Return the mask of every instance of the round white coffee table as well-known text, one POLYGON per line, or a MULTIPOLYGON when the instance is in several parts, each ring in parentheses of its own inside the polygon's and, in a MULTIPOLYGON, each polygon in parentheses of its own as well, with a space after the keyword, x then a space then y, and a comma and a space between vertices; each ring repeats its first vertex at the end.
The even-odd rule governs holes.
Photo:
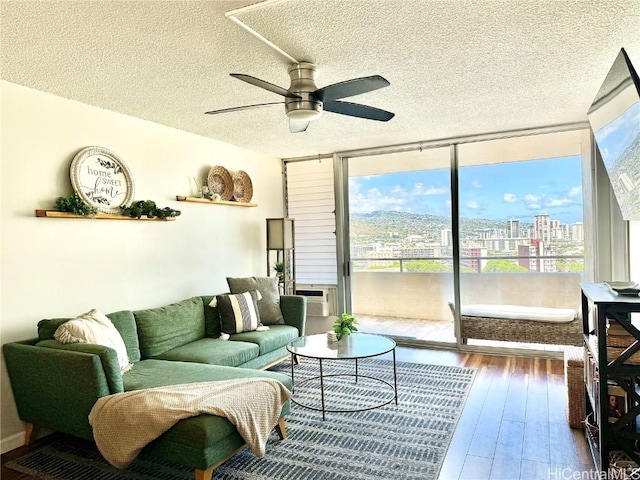
POLYGON ((291 374, 294 391, 291 400, 300 406, 321 412, 324 421, 326 412, 355 412, 369 410, 381 407, 394 401, 398 405, 397 386, 397 374, 395 350, 396 346, 395 341, 387 337, 380 335, 361 333, 353 333, 343 337, 339 342, 329 342, 326 334, 320 334, 301 337, 287 345, 287 349, 291 354, 291 374), (346 376, 355 377, 356 383, 361 378, 367 378, 385 385, 393 389, 393 398, 365 408, 345 409, 327 409, 325 403, 324 379, 330 376, 346 376), (295 398, 295 388, 294 365, 296 356, 319 360, 319 375, 302 381, 299 385, 319 378, 320 386, 321 408, 319 408, 298 402, 295 398), (358 368, 358 360, 381 355, 392 351, 393 357, 393 384, 382 379, 359 373, 358 368), (325 375, 323 371, 323 360, 355 360, 355 372, 351 374, 337 374, 325 375))

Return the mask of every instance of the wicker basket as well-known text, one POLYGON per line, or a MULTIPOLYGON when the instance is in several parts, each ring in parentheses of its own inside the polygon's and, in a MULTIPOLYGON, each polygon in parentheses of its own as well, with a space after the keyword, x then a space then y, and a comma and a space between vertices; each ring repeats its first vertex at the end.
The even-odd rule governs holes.
MULTIPOLYGON (((607 360, 611 361, 619 357, 626 348, 623 346, 619 347, 607 345, 607 360)), ((623 363, 629 364, 640 365, 640 352, 636 352, 628 359, 623 363)), ((607 340, 608 342, 611 337, 608 337, 607 340)))
POLYGON ((607 346, 628 347, 637 340, 631 335, 616 335, 608 334, 607 337, 607 346))
POLYGON ((224 201, 229 201, 233 197, 234 187, 232 178, 230 172, 225 167, 219 166, 214 166, 209 171, 207 179, 209 189, 211 193, 220 195, 220 199, 224 201))
MULTIPOLYGON (((625 349, 635 341, 635 338, 625 335, 607 335, 607 361, 610 362, 619 357, 625 349)), ((640 351, 635 353, 623 363, 627 364, 640 365, 640 351)), ((597 337, 591 336, 590 344, 592 341, 592 347, 593 351, 597 351, 598 346, 597 337)))
POLYGON ((247 203, 251 201, 253 194, 253 189, 251 180, 249 176, 246 172, 240 170, 233 173, 232 178, 234 188, 233 195, 234 200, 241 202, 247 203))
POLYGON ((565 380, 567 387, 567 415, 569 425, 573 428, 582 428, 586 413, 585 401, 584 362, 584 349, 577 347, 570 347, 565 349, 564 354, 564 366, 565 380))
POLYGON ((461 337, 465 339, 476 339, 493 340, 528 343, 552 344, 559 345, 582 345, 584 341, 581 319, 577 319, 566 323, 556 323, 527 320, 519 320, 461 315, 461 337))

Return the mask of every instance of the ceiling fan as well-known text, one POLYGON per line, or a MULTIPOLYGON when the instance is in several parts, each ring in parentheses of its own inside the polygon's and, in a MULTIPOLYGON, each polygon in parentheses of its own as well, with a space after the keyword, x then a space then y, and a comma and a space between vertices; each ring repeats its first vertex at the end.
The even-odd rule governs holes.
POLYGON ((391 85, 386 79, 378 75, 353 79, 337 83, 318 89, 315 83, 316 67, 313 63, 301 62, 291 66, 288 70, 291 81, 290 88, 286 89, 249 75, 232 73, 230 76, 285 97, 284 101, 242 106, 204 112, 208 114, 217 114, 243 110, 253 108, 284 104, 286 114, 290 122, 290 132, 295 133, 305 132, 310 122, 320 117, 323 110, 343 115, 386 122, 394 117, 394 113, 373 107, 339 100, 375 90, 391 85))

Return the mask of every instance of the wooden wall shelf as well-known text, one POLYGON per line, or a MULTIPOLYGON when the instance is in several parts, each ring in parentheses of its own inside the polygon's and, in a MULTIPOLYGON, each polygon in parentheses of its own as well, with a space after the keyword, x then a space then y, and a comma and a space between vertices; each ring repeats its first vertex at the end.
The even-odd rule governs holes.
POLYGON ((217 205, 224 205, 246 207, 257 207, 257 204, 253 203, 248 203, 232 201, 214 201, 204 198, 177 195, 175 200, 180 201, 198 203, 203 203, 217 205))
POLYGON ((83 216, 72 213, 53 210, 46 210, 38 209, 35 211, 36 217, 59 218, 91 219, 127 220, 148 221, 175 221, 177 217, 168 217, 163 219, 158 217, 150 218, 143 216, 140 218, 136 218, 123 215, 99 213, 95 215, 89 215, 83 216))

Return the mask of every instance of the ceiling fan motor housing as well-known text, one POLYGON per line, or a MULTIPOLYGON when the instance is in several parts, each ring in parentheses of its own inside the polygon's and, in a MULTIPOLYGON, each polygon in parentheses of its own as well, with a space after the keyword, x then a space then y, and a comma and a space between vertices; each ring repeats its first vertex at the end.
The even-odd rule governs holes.
POLYGON ((296 94, 302 98, 287 98, 285 104, 285 111, 288 117, 293 120, 304 121, 310 121, 319 117, 322 112, 322 102, 311 96, 311 93, 318 89, 315 83, 316 71, 316 65, 306 62, 301 62, 290 67, 288 71, 291 81, 289 91, 296 94))

